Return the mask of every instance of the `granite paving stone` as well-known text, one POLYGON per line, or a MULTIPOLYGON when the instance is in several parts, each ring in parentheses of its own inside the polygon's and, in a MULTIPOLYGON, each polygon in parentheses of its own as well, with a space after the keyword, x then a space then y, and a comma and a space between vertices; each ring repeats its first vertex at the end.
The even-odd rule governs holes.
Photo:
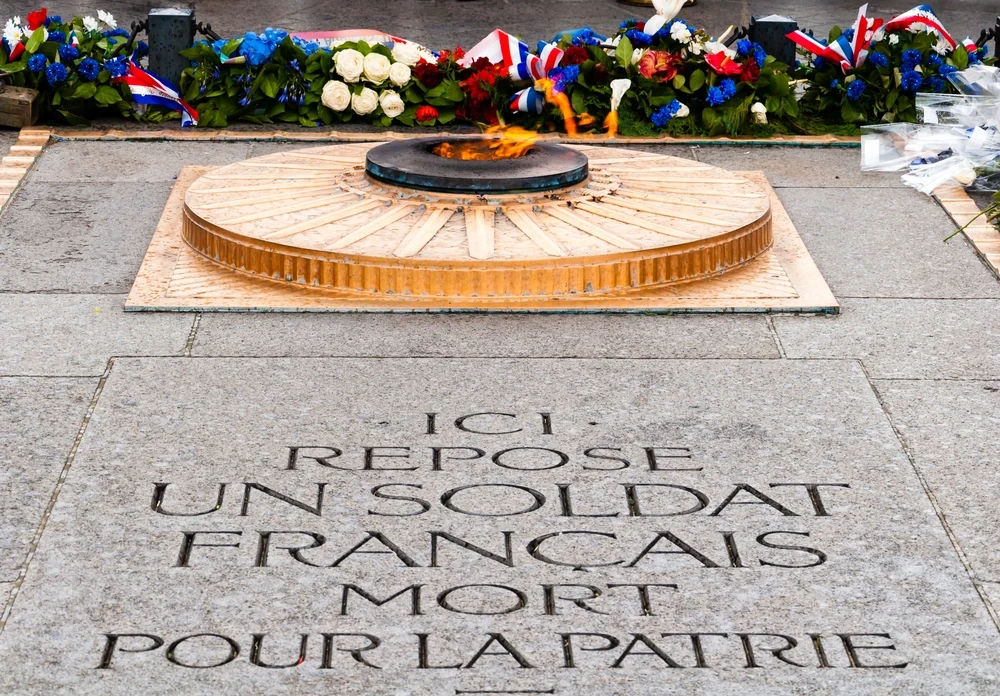
MULTIPOLYGON (((0 582, 13 581, 17 576, 77 434, 96 387, 97 379, 0 378, 0 582)), ((0 593, 5 593, 8 588, 0 584, 0 593)))
POLYGON ((584 315, 566 316, 532 315, 306 314, 262 314, 246 315, 205 313, 201 321, 191 354, 201 356, 316 356, 361 357, 367 356, 434 357, 490 356, 495 357, 599 357, 657 358, 778 358, 779 354, 764 317, 683 317, 584 315))
POLYGON ((0 156, 6 155, 6 154, 10 147, 16 142, 19 130, 9 130, 0 128, 0 156))
POLYGON ((905 188, 898 173, 868 173, 860 171, 860 148, 768 147, 756 147, 702 146, 697 148, 696 154, 699 161, 732 170, 759 170, 764 171, 773 187, 778 188, 905 188))
POLYGON ((1000 372, 1000 300, 891 300, 845 299, 839 316, 774 316, 774 325, 787 356, 791 358, 856 358, 862 360, 874 378, 930 379, 939 378, 998 379, 1000 372))
POLYGON ((47 183, 29 181, 17 194, 0 219, 0 291, 30 292, 125 293, 130 289, 168 197, 171 186, 168 182, 144 183, 47 183))
POLYGON ((378 693, 420 696, 516 689, 563 695, 915 693, 962 694, 996 692, 1000 638, 859 366, 846 362, 403 359, 121 359, 111 373, 0 641, 0 690, 57 693, 378 693), (747 643, 759 667, 748 671, 747 643), (853 668, 845 645, 857 645, 853 668))
POLYGON ((1000 284, 979 259, 970 244, 960 235, 946 244, 942 241, 955 230, 952 221, 934 200, 912 189, 778 189, 778 195, 821 272, 838 298, 853 297, 1000 298, 1000 284))
POLYGON ((69 181, 117 183, 156 182, 172 181, 184 165, 223 165, 246 159, 249 155, 250 147, 247 143, 222 142, 216 143, 192 142, 140 142, 65 141, 51 143, 43 152, 31 175, 30 182, 62 183, 69 181))
POLYGON ((904 437, 910 454, 932 491, 978 578, 1000 583, 1000 551, 996 543, 997 530, 1000 526, 1000 514, 996 502, 1000 495, 1000 477, 997 454, 1000 449, 1000 382, 968 381, 888 381, 875 382, 892 420, 904 437))
POLYGON ((126 297, 121 295, 0 294, 0 343, 5 347, 0 353, 0 375, 102 375, 108 360, 113 355, 179 355, 184 351, 194 319, 192 314, 166 313, 126 314, 122 308, 126 297))

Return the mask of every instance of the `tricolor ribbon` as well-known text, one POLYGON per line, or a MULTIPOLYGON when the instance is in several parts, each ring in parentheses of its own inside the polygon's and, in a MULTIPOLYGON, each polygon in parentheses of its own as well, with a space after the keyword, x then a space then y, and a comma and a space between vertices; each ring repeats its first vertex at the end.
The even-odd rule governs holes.
POLYGON ((534 88, 530 87, 522 90, 513 95, 509 104, 511 111, 529 113, 542 113, 545 103, 545 99, 544 95, 534 88))
POLYGON ((12 62, 18 59, 23 53, 25 49, 25 46, 23 42, 19 41, 10 49, 8 57, 8 61, 12 62))
POLYGON ((198 113, 181 98, 177 89, 154 74, 143 69, 132 58, 128 65, 128 71, 126 75, 112 80, 115 84, 125 83, 129 87, 134 102, 141 105, 155 105, 180 112, 182 127, 197 125, 198 119, 198 113))
POLYGON ((825 45, 813 37, 799 30, 789 33, 786 37, 809 52, 824 58, 840 65, 845 74, 850 69, 857 68, 864 64, 875 32, 883 27, 883 21, 879 19, 870 19, 866 16, 868 5, 864 4, 859 10, 857 19, 853 26, 853 38, 849 40, 843 34, 830 45, 825 45))
POLYGON ((957 43, 945 29, 942 24, 929 5, 923 4, 897 16, 885 23, 883 29, 887 32, 909 29, 915 23, 923 24, 930 30, 937 34, 950 45, 953 50, 957 47, 957 43))
MULTIPOLYGON (((459 62, 463 67, 469 67, 475 60, 486 58, 493 64, 500 64, 505 67, 512 80, 519 81, 529 80, 534 81, 546 78, 550 72, 560 65, 565 52, 553 43, 538 42, 538 55, 530 53, 528 46, 512 35, 501 30, 496 29, 468 51, 459 62)), ((532 87, 528 87, 514 94, 509 102, 511 110, 528 113, 542 113, 545 101, 543 95, 532 87)))

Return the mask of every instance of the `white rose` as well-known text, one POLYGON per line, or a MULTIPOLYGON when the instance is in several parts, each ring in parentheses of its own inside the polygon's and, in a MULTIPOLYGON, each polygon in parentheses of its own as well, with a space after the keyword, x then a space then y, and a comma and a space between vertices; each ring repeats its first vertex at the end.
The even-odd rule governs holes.
POLYGON ((402 87, 406 85, 411 80, 411 70, 407 65, 401 62, 396 62, 391 65, 389 72, 389 79, 394 85, 402 87))
POLYGON ((351 91, 344 82, 332 80, 325 84, 322 91, 321 100, 324 105, 333 110, 339 112, 344 111, 347 107, 351 105, 352 99, 351 91))
POLYGON ((365 77, 376 84, 381 83, 388 78, 391 67, 391 63, 389 59, 378 53, 369 53, 363 60, 363 68, 365 77))
POLYGON ((392 90, 385 90, 379 97, 379 104, 382 108, 384 114, 390 118, 394 118, 400 115, 405 110, 405 105, 399 94, 392 90))
POLYGON ((898 35, 894 34, 890 34, 888 40, 890 45, 894 45, 898 44, 900 39, 899 39, 898 35))
POLYGON ((364 57, 361 53, 353 49, 344 49, 336 53, 334 59, 335 71, 342 77, 345 82, 353 83, 358 81, 363 71, 364 57))
POLYGON ((117 28, 117 24, 113 16, 109 13, 105 12, 101 10, 98 10, 98 19, 103 23, 110 29, 114 29, 117 28))
POLYGON ((83 17, 83 22, 84 28, 88 31, 96 31, 99 27, 99 22, 94 18, 90 16, 83 17))
POLYGON ((360 115, 364 115, 372 113, 379 106, 379 99, 376 92, 368 88, 363 88, 359 94, 353 94, 351 97, 351 107, 354 112, 360 115))
POLYGON ((393 46, 392 53, 394 60, 407 66, 414 66, 420 61, 420 53, 417 45, 407 42, 398 42, 393 46))
POLYGON ((763 125, 763 124, 767 124, 767 107, 761 102, 757 102, 752 105, 750 110, 753 114, 752 118, 755 123, 763 125))
POLYGON ((692 34, 685 24, 680 21, 676 21, 670 28, 670 37, 676 41, 682 43, 686 43, 691 40, 692 34))
POLYGON ((691 112, 688 106, 682 103, 680 108, 675 115, 675 118, 683 118, 689 116, 691 112))

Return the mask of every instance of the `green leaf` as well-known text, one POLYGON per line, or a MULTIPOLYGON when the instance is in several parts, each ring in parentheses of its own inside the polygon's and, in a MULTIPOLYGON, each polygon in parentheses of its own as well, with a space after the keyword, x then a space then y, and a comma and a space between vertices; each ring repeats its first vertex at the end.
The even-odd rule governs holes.
POLYGON ((967 49, 961 44, 953 51, 951 58, 955 65, 960 70, 964 70, 968 68, 969 60, 969 55, 967 49))
POLYGON ((461 88, 460 84, 456 81, 449 81, 442 83, 447 85, 445 93, 445 97, 456 103, 460 103, 464 101, 465 95, 461 88))
POLYGON ((89 121, 83 117, 66 110, 58 109, 57 112, 65 121, 71 125, 89 125, 89 121))
POLYGON ((675 89, 680 89, 685 86, 686 81, 685 76, 679 73, 673 78, 673 85, 675 89))
POLYGON ((438 124, 446 124, 451 122, 455 120, 456 116, 454 111, 450 110, 441 110, 437 119, 438 124))
POLYGON ((581 114, 587 112, 586 101, 586 94, 584 89, 574 89, 570 99, 572 108, 576 114, 581 114))
POLYGON ((32 32, 31 36, 25 45, 25 53, 29 54, 33 54, 36 52, 43 42, 45 37, 45 28, 40 26, 32 32))
POLYGON ((630 65, 633 52, 633 47, 630 41, 626 36, 622 36, 620 41, 616 49, 615 54, 616 59, 619 65, 627 69, 630 65))
POLYGON ((842 105, 841 110, 841 116, 844 121, 848 123, 863 123, 865 120, 864 114, 855 109, 851 102, 849 100, 845 100, 842 105))
POLYGON ((700 69, 694 71, 691 75, 688 84, 692 92, 696 92, 705 84, 706 76, 704 72, 700 69))
POLYGON ((90 82, 84 82, 77 85, 73 92, 67 97, 70 99, 75 99, 84 100, 89 99, 95 95, 98 89, 94 83, 90 82))
POLYGON ((891 110, 896 103, 899 93, 897 90, 890 90, 886 98, 886 109, 891 110))
POLYGON ((95 99, 99 104, 108 105, 114 104, 123 100, 115 88, 106 85, 102 85, 96 89, 95 99))
POLYGON ((270 98, 276 98, 278 94, 280 86, 278 78, 272 73, 263 73, 260 78, 260 88, 263 93, 270 98))
POLYGON ((18 62, 8 63, 4 65, 0 65, 0 73, 11 74, 20 72, 26 69, 26 63, 23 61, 16 61, 18 62))

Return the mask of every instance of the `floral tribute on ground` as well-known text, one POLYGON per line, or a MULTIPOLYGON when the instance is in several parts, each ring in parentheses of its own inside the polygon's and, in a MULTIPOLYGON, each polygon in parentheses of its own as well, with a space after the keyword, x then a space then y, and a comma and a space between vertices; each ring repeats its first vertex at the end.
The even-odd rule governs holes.
POLYGON ((319 34, 296 35, 274 29, 210 43, 202 41, 182 53, 190 62, 177 89, 144 69, 145 43, 132 41, 108 13, 64 21, 43 9, 6 20, 0 57, 0 80, 41 90, 46 119, 76 124, 106 113, 152 122, 176 118, 205 127, 222 127, 234 121, 291 123, 311 127, 358 121, 379 125, 432 126, 459 121, 491 125, 514 124, 532 129, 635 135, 770 135, 778 133, 855 132, 859 124, 916 120, 915 92, 952 92, 946 74, 978 62, 993 63, 984 46, 954 40, 928 6, 922 5, 885 22, 867 17, 867 4, 850 30, 835 27, 825 40, 799 31, 788 36, 803 49, 803 62, 785 66, 749 39, 715 38, 677 17, 684 0, 654 0, 655 14, 645 21, 628 20, 609 37, 587 28, 564 32, 532 49, 518 38, 497 29, 467 52, 459 48, 434 52, 415 43, 373 30, 339 31, 324 41, 319 34))

